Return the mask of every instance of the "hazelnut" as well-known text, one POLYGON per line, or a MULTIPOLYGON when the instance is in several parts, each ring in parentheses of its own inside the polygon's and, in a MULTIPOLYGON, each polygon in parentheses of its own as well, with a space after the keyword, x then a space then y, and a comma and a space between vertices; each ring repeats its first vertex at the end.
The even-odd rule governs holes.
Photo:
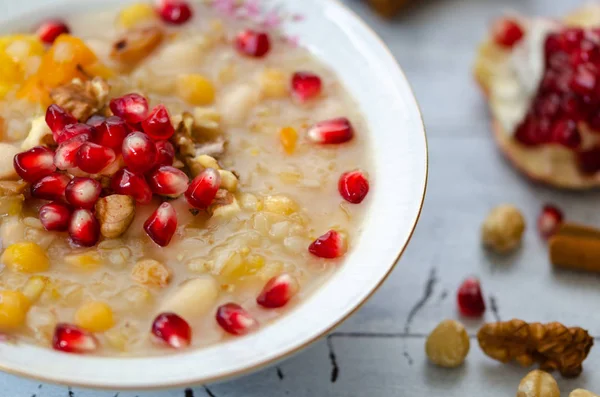
POLYGON ((464 327, 460 322, 453 320, 444 320, 431 332, 427 339, 425 347, 426 353, 430 361, 437 365, 444 367, 451 368, 460 366, 464 361, 470 349, 470 343, 468 335, 464 327))
POLYGON ((589 391, 582 389, 574 389, 569 395, 569 397, 598 397, 597 395, 589 391))
POLYGON ((517 248, 520 243, 525 227, 525 221, 520 211, 514 206, 505 204, 497 207, 492 210, 487 217, 482 226, 482 239, 485 246, 498 253, 507 253, 517 248))
POLYGON ((539 370, 534 370, 529 373, 523 378, 519 384, 516 397, 560 397, 560 392, 556 381, 549 373, 539 370))

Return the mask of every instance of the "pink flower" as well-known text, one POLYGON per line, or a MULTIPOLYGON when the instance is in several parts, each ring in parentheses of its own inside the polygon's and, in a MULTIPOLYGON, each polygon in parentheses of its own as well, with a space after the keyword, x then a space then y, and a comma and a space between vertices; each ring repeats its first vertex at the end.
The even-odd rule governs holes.
POLYGON ((271 28, 275 28, 279 26, 280 25, 282 21, 280 16, 277 10, 274 9, 266 13, 262 22, 263 27, 267 28, 267 29, 271 28))

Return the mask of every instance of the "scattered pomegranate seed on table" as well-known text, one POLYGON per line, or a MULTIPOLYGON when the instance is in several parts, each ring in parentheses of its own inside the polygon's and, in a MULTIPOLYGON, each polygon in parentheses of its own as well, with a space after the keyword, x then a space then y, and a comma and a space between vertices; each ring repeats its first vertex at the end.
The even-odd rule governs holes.
POLYGON ((322 89, 322 82, 319 76, 310 72, 295 72, 292 78, 292 90, 293 96, 301 102, 304 102, 319 96, 322 89))
POLYGON ((314 255, 321 258, 327 258, 331 259, 343 256, 347 250, 347 244, 346 237, 341 233, 334 230, 331 230, 326 233, 315 240, 309 247, 309 252, 314 255))
POLYGON ((161 104, 155 107, 147 118, 142 123, 142 129, 148 136, 155 140, 168 140, 174 133, 174 129, 168 112, 165 106, 161 104))
POLYGON ((352 139, 354 135, 354 131, 350 121, 346 118, 337 118, 320 122, 311 127, 308 131, 308 138, 315 143, 326 144, 338 144, 346 142, 352 139))
POLYGON ((158 12, 163 21, 172 24, 178 25, 182 24, 186 22, 192 17, 193 13, 192 9, 188 2, 180 0, 161 0, 158 5, 158 12))
POLYGON ((120 117, 128 123, 135 124, 142 122, 147 117, 148 111, 148 103, 146 98, 138 94, 132 93, 111 100, 109 106, 114 115, 120 117))
POLYGON ((250 57, 261 58, 267 55, 270 50, 270 39, 268 34, 264 32, 260 32, 249 29, 241 32, 236 36, 235 42, 235 46, 239 53, 250 57))
POLYGON ((153 322, 151 332, 158 338, 174 348, 183 348, 189 346, 192 338, 192 330, 188 323, 181 317, 174 313, 162 313, 157 316, 153 322))
POLYGON ((157 151, 155 143, 144 133, 136 131, 128 134, 123 141, 122 150, 123 160, 130 170, 139 173, 143 173, 154 167, 157 159, 157 151))
POLYGON ((111 149, 91 142, 84 142, 77 152, 76 165, 79 169, 87 173, 95 174, 100 172, 114 162, 116 158, 115 152, 111 149))
POLYGON ((183 171, 171 166, 160 166, 148 174, 147 177, 148 184, 153 193, 164 196, 177 197, 184 193, 187 190, 189 182, 189 178, 183 171))
POLYGON ((364 173, 358 170, 347 172, 341 175, 338 184, 338 190, 341 196, 347 201, 354 204, 360 204, 365 198, 369 191, 369 183, 364 173))
POLYGON ((123 168, 113 175, 111 182, 111 188, 118 194, 127 195, 131 196, 140 204, 148 204, 152 199, 152 192, 145 179, 142 175, 132 172, 128 168, 123 168))
POLYGON ((65 190, 70 180, 68 175, 61 173, 55 172, 42 178, 36 182, 31 187, 31 196, 37 198, 47 200, 54 200, 63 201, 65 198, 65 190))
POLYGON ((64 110, 63 108, 55 104, 53 104, 48 107, 46 112, 45 119, 46 123, 52 132, 54 140, 58 142, 58 137, 66 126, 77 123, 77 119, 64 110))
POLYGON ((87 209, 76 209, 72 214, 68 230, 70 236, 73 243, 80 246, 90 247, 96 244, 99 238, 99 224, 93 213, 87 209))
POLYGON ((485 311, 486 307, 483 297, 479 280, 473 277, 465 279, 458 289, 457 298, 458 307, 461 314, 467 317, 481 317, 485 311))
POLYGON ((298 281, 292 276, 286 273, 284 273, 269 280, 257 298, 257 304, 266 308, 279 308, 285 306, 294 295, 296 295, 300 287, 298 281))
POLYGON ((61 170, 68 170, 76 167, 77 157, 80 147, 86 142, 91 139, 91 135, 86 133, 78 135, 71 139, 60 144, 56 150, 53 160, 56 167, 61 170))
POLYGON ((167 202, 164 202, 155 210, 145 222, 143 227, 150 238, 157 244, 163 247, 168 245, 177 229, 177 213, 171 204, 167 202))
POLYGON ((102 190, 101 184, 96 180, 85 177, 75 177, 67 184, 65 191, 65 196, 67 201, 76 208, 92 209, 99 198, 102 190))
POLYGON ((524 35, 524 31, 520 24, 517 20, 510 18, 502 18, 495 22, 492 28, 492 32, 493 40, 499 45, 510 48, 520 41, 524 35))
POLYGON ((128 133, 127 125, 124 120, 116 116, 112 116, 106 119, 98 120, 93 137, 93 142, 97 144, 112 149, 116 154, 121 153, 123 140, 128 133))
POLYGON ((56 166, 54 164, 54 152, 49 148, 42 146, 37 146, 33 148, 15 155, 13 162, 14 168, 18 175, 24 180, 28 182, 35 182, 44 177, 51 174, 56 170, 56 166))
POLYGON ((57 202, 53 202, 41 206, 39 212, 39 219, 45 229, 49 231, 67 231, 69 226, 71 215, 71 210, 67 205, 57 202))
POLYGON ((38 27, 37 32, 39 39, 43 42, 47 44, 52 44, 56 39, 56 38, 62 34, 69 34, 70 30, 68 26, 63 22, 59 20, 51 20, 43 23, 38 27))
POLYGON ((248 312, 239 305, 234 303, 228 303, 223 305, 222 305, 217 309, 216 318, 217 323, 227 332, 234 335, 245 335, 257 327, 258 323, 248 312))
POLYGON ((76 326, 70 324, 60 323, 56 325, 53 338, 53 349, 70 353, 86 353, 95 351, 98 348, 99 344, 95 337, 90 333, 76 326))
POLYGON ((543 207, 541 212, 538 218, 537 223, 538 230, 541 236, 545 239, 547 239, 557 232, 561 225, 563 221, 564 217, 563 213, 560 209, 553 205, 548 204, 543 207))
POLYGON ((170 142, 165 140, 155 142, 157 153, 156 166, 165 165, 172 166, 175 156, 175 151, 174 147, 170 142))
POLYGON ((199 209, 205 209, 209 207, 215 198, 221 182, 221 177, 217 170, 210 168, 206 168, 197 176, 193 179, 185 193, 185 197, 188 203, 193 207, 199 209))

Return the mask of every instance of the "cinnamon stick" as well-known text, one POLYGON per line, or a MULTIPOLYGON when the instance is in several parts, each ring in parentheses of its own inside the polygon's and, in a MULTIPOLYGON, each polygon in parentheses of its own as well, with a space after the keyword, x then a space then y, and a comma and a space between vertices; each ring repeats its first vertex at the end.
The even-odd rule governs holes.
POLYGON ((570 223, 566 223, 561 226, 559 230, 549 241, 549 247, 550 259, 553 265, 558 267, 575 270, 594 272, 600 272, 600 230, 587 226, 570 223))

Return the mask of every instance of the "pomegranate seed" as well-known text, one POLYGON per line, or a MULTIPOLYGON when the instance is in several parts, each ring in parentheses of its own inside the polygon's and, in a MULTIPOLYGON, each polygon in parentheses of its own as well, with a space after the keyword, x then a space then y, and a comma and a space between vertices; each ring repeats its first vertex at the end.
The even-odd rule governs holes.
POLYGON ((250 57, 261 58, 265 56, 270 51, 270 39, 268 33, 260 32, 248 29, 241 32, 236 36, 235 43, 236 49, 242 54, 250 57))
POLYGON ((558 208, 552 205, 545 205, 542 210, 538 218, 537 223, 538 230, 541 236, 545 239, 547 239, 557 232, 561 225, 564 217, 562 211, 558 208))
POLYGON ((94 131, 93 127, 89 125, 80 123, 75 123, 77 124, 72 124, 65 126, 61 132, 55 138, 56 143, 60 144, 69 140, 79 135, 84 134, 92 135, 94 131))
POLYGON ((164 202, 156 209, 144 223, 144 229, 150 238, 157 244, 163 247, 168 245, 172 238, 177 228, 177 215, 175 210, 171 204, 167 202, 164 202))
POLYGON ((120 153, 121 151, 123 141, 128 132, 126 124, 124 120, 116 116, 112 116, 99 123, 93 136, 93 142, 97 144, 111 149, 116 153, 120 153))
POLYGON ((296 72, 292 78, 292 93, 299 101, 304 102, 308 100, 316 97, 320 95, 322 88, 322 83, 321 78, 317 75, 313 73, 307 72, 296 72))
POLYGON ((308 137, 311 141, 322 144, 338 144, 346 142, 352 139, 354 134, 353 128, 350 122, 347 118, 337 118, 320 122, 311 127, 308 132, 308 137))
POLYGON ((514 19, 507 18, 503 18, 495 22, 492 28, 492 35, 495 42, 499 45, 505 47, 511 48, 523 38, 524 32, 518 21, 514 19))
POLYGON ((245 310, 240 305, 233 303, 228 303, 220 306, 217 310, 216 315, 216 319, 219 325, 227 332, 234 335, 245 335, 258 326, 258 322, 245 310))
POLYGON ((121 117, 124 120, 129 123, 136 124, 141 122, 147 117, 148 109, 148 103, 145 97, 138 94, 132 93, 118 98, 112 99, 109 106, 115 116, 121 117))
POLYGON ((112 149, 90 142, 84 142, 81 146, 77 154, 76 162, 76 166, 83 171, 92 174, 97 174, 115 161, 116 157, 115 153, 112 149))
POLYGON ((40 221, 45 229, 49 231, 67 231, 70 222, 71 214, 71 209, 64 204, 57 202, 51 202, 53 203, 46 204, 39 208, 39 217, 40 221))
POLYGON ((60 323, 56 325, 53 338, 53 349, 70 353, 82 353, 93 352, 98 348, 99 344, 95 337, 90 333, 76 326, 70 324, 60 323))
POLYGON ((89 247, 95 245, 99 238, 99 226, 98 222, 91 211, 87 209, 76 209, 73 213, 70 222, 68 231, 72 241, 76 245, 89 247))
POLYGON ((68 125, 77 123, 77 119, 73 116, 67 112, 61 107, 55 104, 51 104, 47 109, 45 119, 46 123, 52 132, 54 140, 57 141, 58 137, 62 132, 64 128, 68 125))
POLYGON ((286 305, 289 301, 299 290, 299 285, 297 280, 291 275, 284 273, 269 280, 257 298, 257 303, 262 306, 268 308, 278 308, 286 305))
POLYGON ((155 107, 147 118, 142 123, 142 128, 144 132, 154 140, 168 140, 174 133, 174 128, 171 122, 169 114, 165 106, 161 104, 155 107))
POLYGON ((158 12, 163 21, 171 24, 180 25, 186 22, 191 18, 193 14, 192 9, 189 4, 185 1, 179 0, 164 0, 158 4, 158 12))
POLYGON ((64 170, 72 169, 76 167, 77 157, 78 152, 81 146, 87 141, 92 138, 90 134, 84 133, 77 136, 59 145, 54 156, 54 162, 55 166, 59 169, 64 170))
POLYGON ((63 22, 59 20, 51 20, 45 22, 38 27, 37 32, 39 39, 43 42, 48 44, 52 44, 56 39, 56 38, 62 34, 69 34, 70 32, 69 27, 63 22))
POLYGON ((556 123, 552 131, 553 139, 557 142, 564 146, 571 148, 576 148, 580 146, 581 142, 581 136, 574 121, 566 119, 567 120, 562 120, 556 123))
POLYGON ((173 197, 177 197, 184 193, 188 189, 189 180, 188 176, 183 171, 171 166, 161 166, 151 172, 147 177, 148 183, 153 193, 164 196, 173 197))
POLYGON ((171 166, 173 163, 175 155, 175 150, 173 145, 168 141, 156 141, 157 156, 156 165, 166 165, 171 166))
POLYGON ((152 192, 145 179, 143 176, 132 172, 126 168, 124 168, 115 173, 111 180, 111 187, 115 193, 119 194, 132 196, 139 204, 148 204, 152 198, 152 192))
POLYGON ((14 157, 13 162, 14 168, 18 175, 24 180, 30 182, 34 182, 52 173, 56 170, 56 166, 54 164, 54 152, 49 148, 42 146, 37 146, 24 152, 19 153, 14 157))
POLYGON ((32 185, 31 192, 32 197, 47 200, 64 200, 65 196, 65 189, 70 180, 68 176, 61 173, 55 172, 42 178, 32 185))
POLYGON ((92 209, 99 198, 102 190, 102 187, 100 182, 90 178, 84 177, 75 177, 70 181, 66 187, 65 194, 66 200, 72 205, 77 208, 92 209))
POLYGON ((343 256, 347 250, 347 244, 346 237, 341 233, 334 230, 331 230, 326 233, 315 240, 309 247, 309 252, 314 255, 321 258, 337 258, 343 256))
POLYGON ((598 71, 594 65, 586 63, 578 66, 573 75, 570 82, 570 86, 571 90, 577 94, 582 95, 587 95, 591 94, 594 90, 596 86, 597 81, 598 71))
POLYGON ((185 193, 186 199, 191 206, 198 209, 205 209, 209 207, 213 201, 219 188, 221 180, 220 175, 217 170, 210 168, 206 168, 197 176, 193 179, 185 193))
POLYGON ((86 122, 86 124, 91 126, 95 128, 98 128, 106 119, 106 117, 99 115, 92 115, 86 122))
POLYGON ((358 204, 361 203, 369 192, 369 182, 365 175, 360 170, 354 170, 356 171, 347 172, 341 175, 338 184, 338 190, 341 196, 347 201, 354 204, 358 204))
POLYGON ((192 333, 191 327, 189 325, 183 318, 174 313, 161 313, 154 319, 152 326, 152 334, 174 348, 182 348, 187 347, 191 343, 192 333))
POLYGON ((156 146, 147 135, 141 132, 133 132, 128 135, 125 138, 122 145, 122 153, 125 164, 134 172, 144 173, 154 167, 157 157, 157 151, 156 146))
POLYGON ((485 303, 482 294, 479 280, 472 277, 465 279, 459 288, 457 296, 458 307, 461 314, 468 317, 481 317, 485 311, 485 303))

